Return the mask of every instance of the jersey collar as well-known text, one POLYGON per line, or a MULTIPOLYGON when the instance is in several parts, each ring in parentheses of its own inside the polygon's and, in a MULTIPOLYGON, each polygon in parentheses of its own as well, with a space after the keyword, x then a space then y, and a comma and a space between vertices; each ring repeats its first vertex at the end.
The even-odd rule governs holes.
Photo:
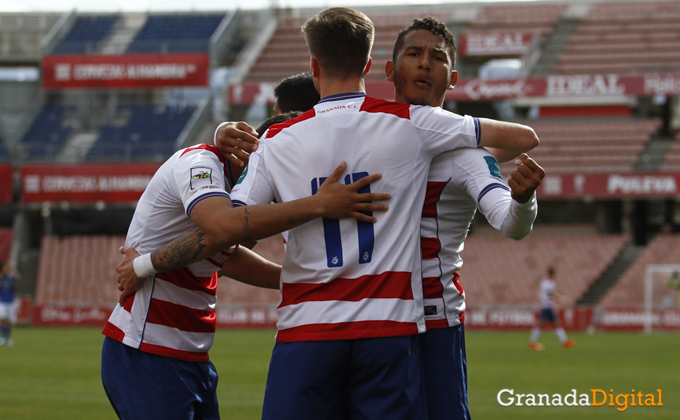
POLYGON ((366 93, 362 92, 347 92, 349 93, 344 93, 326 96, 317 103, 321 103, 348 99, 352 99, 366 97, 366 93))

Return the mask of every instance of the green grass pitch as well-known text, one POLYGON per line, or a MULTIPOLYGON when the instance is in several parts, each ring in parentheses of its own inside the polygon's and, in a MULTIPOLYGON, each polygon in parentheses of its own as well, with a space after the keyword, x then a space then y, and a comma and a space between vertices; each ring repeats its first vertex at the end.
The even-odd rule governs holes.
MULTIPOLYGON (((527 349, 528 332, 486 332, 468 331, 466 336, 469 368, 469 396, 472 416, 474 420, 499 419, 680 419, 680 334, 663 334, 646 336, 636 333, 570 334, 579 344, 567 350, 560 347, 554 334, 546 332, 540 337, 546 348, 544 352, 534 352, 527 349), (599 407, 547 406, 501 406, 496 395, 503 389, 513 389, 515 394, 559 394, 563 397, 576 389, 578 395, 587 393, 592 402, 592 389, 600 389, 613 395, 634 393, 655 394, 661 388, 663 406, 631 406, 629 396, 627 409, 621 412, 607 404, 599 407)), ((13 336, 16 342, 15 347, 0 347, 0 420, 116 419, 103 390, 99 370, 102 336, 99 329, 79 328, 22 328, 15 329, 13 336)), ((219 330, 210 355, 220 374, 219 395, 222 418, 232 420, 259 419, 269 359, 274 339, 273 330, 219 330)))

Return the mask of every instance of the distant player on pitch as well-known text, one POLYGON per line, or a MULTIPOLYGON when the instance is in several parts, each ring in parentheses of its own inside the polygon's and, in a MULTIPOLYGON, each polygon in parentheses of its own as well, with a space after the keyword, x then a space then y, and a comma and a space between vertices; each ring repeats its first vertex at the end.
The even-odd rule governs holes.
POLYGON ((538 340, 542 330, 547 322, 553 325, 560 342, 564 348, 569 348, 576 344, 575 340, 568 338, 566 333, 560 324, 560 322, 555 310, 555 307, 559 300, 559 297, 556 292, 555 270, 554 267, 549 267, 545 277, 541 280, 540 287, 541 310, 537 326, 533 327, 530 339, 529 348, 538 351, 542 351, 544 347, 538 340))

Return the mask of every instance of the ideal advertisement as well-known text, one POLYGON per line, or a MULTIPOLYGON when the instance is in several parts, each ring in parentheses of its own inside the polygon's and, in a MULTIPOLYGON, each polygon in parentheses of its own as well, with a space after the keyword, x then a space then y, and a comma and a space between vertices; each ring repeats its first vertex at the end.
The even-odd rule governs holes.
POLYGON ((459 39, 460 54, 463 56, 495 56, 522 55, 528 53, 534 47, 537 37, 535 32, 531 31, 475 31, 462 34, 459 39))
MULTIPOLYGON (((623 95, 644 96, 666 95, 673 96, 680 95, 680 73, 647 73, 638 75, 600 74, 574 75, 555 75, 514 79, 492 80, 466 78, 460 78, 454 89, 446 92, 446 100, 465 101, 485 101, 531 97, 549 97, 556 98, 579 97, 607 97, 623 95)), ((242 105, 274 103, 273 89, 276 83, 271 82, 248 82, 230 86, 228 90, 228 104, 233 105, 242 105)), ((369 96, 390 100, 394 99, 394 87, 390 82, 370 80, 366 80, 366 90, 369 96)))
POLYGON ((42 203, 46 201, 57 202, 92 203, 99 201, 107 203, 127 203, 137 201, 154 174, 161 165, 153 162, 152 164, 95 164, 73 165, 26 165, 22 167, 21 176, 21 203, 42 203))
POLYGON ((114 55, 60 55, 44 56, 42 64, 42 71, 43 89, 94 88, 150 88, 172 86, 207 86, 209 81, 209 55, 204 53, 195 53, 191 54, 136 54, 114 55))

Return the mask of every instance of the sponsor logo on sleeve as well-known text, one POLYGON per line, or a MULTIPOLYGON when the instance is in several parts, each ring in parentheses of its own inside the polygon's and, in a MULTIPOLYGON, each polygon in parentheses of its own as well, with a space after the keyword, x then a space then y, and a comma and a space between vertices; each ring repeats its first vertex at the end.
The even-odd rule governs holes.
POLYGON ((502 179, 501 171, 498 163, 496 159, 492 156, 485 156, 484 158, 487 164, 491 176, 497 178, 502 179))

